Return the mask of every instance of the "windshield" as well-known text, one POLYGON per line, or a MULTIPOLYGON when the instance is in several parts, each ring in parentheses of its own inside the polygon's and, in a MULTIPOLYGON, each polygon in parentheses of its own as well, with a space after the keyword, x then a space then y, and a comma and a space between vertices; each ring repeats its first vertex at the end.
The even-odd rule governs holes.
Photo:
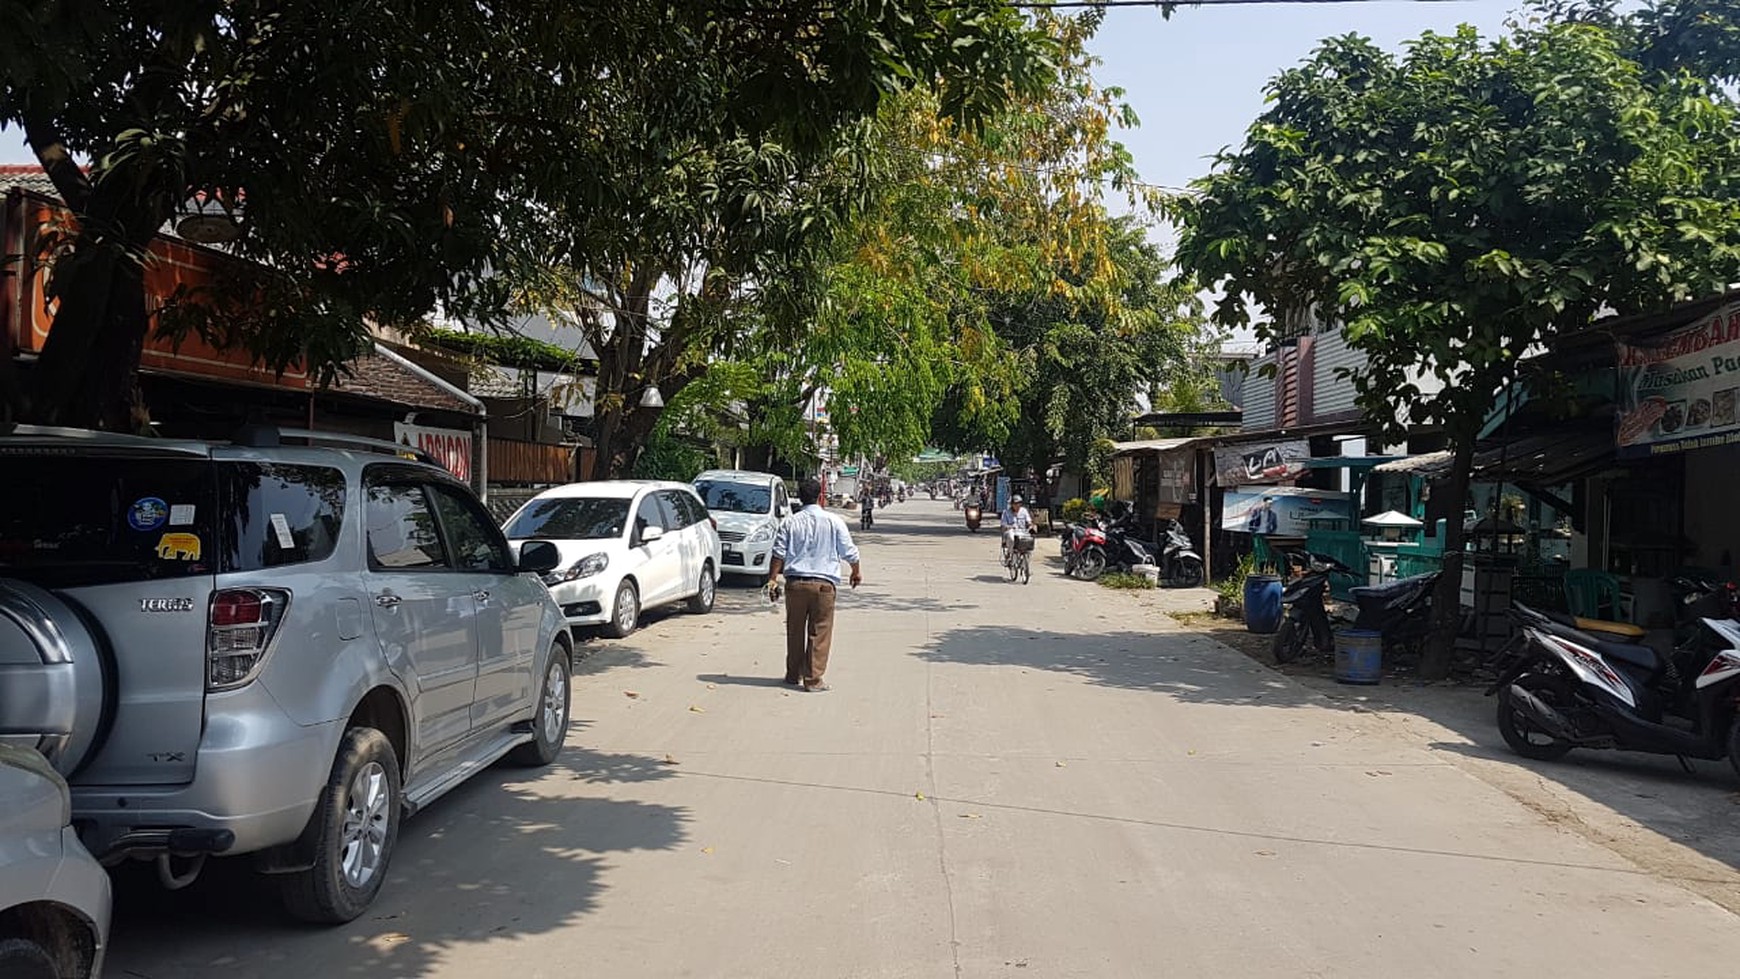
POLYGON ((730 481, 701 480, 695 483, 695 489, 710 510, 756 514, 768 513, 771 509, 771 490, 769 485, 730 481))
POLYGON ((532 501, 511 519, 505 530, 507 537, 518 540, 535 538, 564 540, 605 539, 618 537, 624 532, 630 500, 617 498, 563 497, 532 501))
POLYGON ((215 573, 222 549, 212 531, 216 524, 216 482, 212 465, 205 459, 157 456, 94 457, 65 455, 54 450, 27 449, 3 454, 6 479, 0 481, 0 577, 14 577, 52 588, 91 586, 215 573))

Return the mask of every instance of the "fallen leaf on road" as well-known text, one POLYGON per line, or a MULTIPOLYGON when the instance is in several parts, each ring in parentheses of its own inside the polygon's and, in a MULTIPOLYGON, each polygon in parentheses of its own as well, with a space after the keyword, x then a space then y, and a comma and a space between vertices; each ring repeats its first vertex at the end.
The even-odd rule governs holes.
POLYGON ((690 705, 688 709, 690 712, 699 713, 706 713, 705 709, 696 705, 690 705))
POLYGON ((626 697, 633 698, 638 698, 642 695, 637 691, 625 690, 623 692, 626 697))
POLYGON ((662 760, 662 764, 669 765, 676 765, 680 763, 671 755, 667 753, 662 760))
POLYGON ((379 946, 391 946, 404 943, 410 941, 410 936, 402 933, 394 932, 388 932, 375 937, 370 943, 379 946))
POLYGON ((1315 741, 1311 742, 1311 747, 1321 747, 1325 746, 1325 742, 1321 741, 1315 741))
POLYGON ((1269 850, 1257 850, 1255 855, 1264 856, 1274 856, 1276 851, 1269 850))
POLYGON ((1055 762, 1055 766, 1060 768, 1067 767, 1065 762, 1060 760, 1060 761, 1055 762))
POLYGON ((710 855, 714 852, 714 848, 709 846, 710 847, 704 847, 701 849, 701 853, 710 855))
POLYGON ((1188 755, 1193 756, 1197 754, 1197 751, 1194 749, 1189 749, 1187 752, 1188 755))
MULTIPOLYGON (((940 713, 933 713, 929 715, 931 719, 942 718, 947 715, 940 713)), ((1736 802, 1740 802, 1740 798, 1737 798, 1736 802)))
POLYGON ((717 684, 710 682, 705 685, 709 689, 715 689, 717 684))
POLYGON ((1386 776, 1391 775, 1391 772, 1382 770, 1371 770, 1364 773, 1371 777, 1386 776))
POLYGON ((925 795, 921 791, 915 793, 914 798, 921 801, 925 799, 925 795))
POLYGON ((969 819, 978 819, 982 818, 981 814, 975 813, 961 813, 958 818, 969 819))

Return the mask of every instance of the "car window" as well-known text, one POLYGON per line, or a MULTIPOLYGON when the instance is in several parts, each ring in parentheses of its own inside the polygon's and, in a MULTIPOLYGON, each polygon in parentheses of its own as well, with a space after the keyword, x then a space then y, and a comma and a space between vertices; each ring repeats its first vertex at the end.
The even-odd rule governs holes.
POLYGON ((396 570, 443 567, 446 562, 434 515, 421 487, 409 484, 387 484, 368 487, 365 518, 371 563, 377 567, 396 570))
POLYGON ((661 511, 657 503, 656 494, 647 494, 641 501, 636 510, 634 529, 634 534, 637 540, 647 528, 655 526, 663 528, 663 519, 661 511))
POLYGON ((775 504, 778 512, 784 512, 788 507, 788 498, 786 490, 783 483, 776 485, 775 493, 775 504))
POLYGON ((75 456, 60 448, 18 447, 0 453, 0 574, 51 588, 87 586, 210 574, 218 569, 218 520, 213 465, 206 459, 155 455, 75 456))
POLYGON ((672 522, 667 523, 667 529, 680 529, 692 526, 698 522, 690 503, 692 498, 681 490, 670 490, 659 493, 666 513, 672 522))
POLYGON ((507 537, 519 540, 537 538, 565 540, 590 539, 613 539, 621 536, 627 523, 630 501, 622 498, 592 497, 554 497, 532 501, 516 513, 505 528, 507 537))
POLYGON ((706 507, 695 494, 687 491, 676 491, 676 495, 689 510, 689 523, 693 525, 712 520, 711 516, 706 507))
POLYGON ((345 511, 346 481, 343 472, 331 467, 231 461, 217 466, 222 518, 220 530, 224 554, 222 563, 225 571, 248 571, 323 560, 331 556, 337 545, 345 511))
POLYGON ((709 509, 730 512, 759 514, 768 512, 771 496, 767 484, 728 479, 705 479, 696 481, 694 488, 709 509))
POLYGON ((429 487, 445 534, 446 544, 453 557, 454 565, 462 569, 482 571, 510 571, 514 569, 505 541, 484 512, 473 500, 457 489, 436 484, 429 487))

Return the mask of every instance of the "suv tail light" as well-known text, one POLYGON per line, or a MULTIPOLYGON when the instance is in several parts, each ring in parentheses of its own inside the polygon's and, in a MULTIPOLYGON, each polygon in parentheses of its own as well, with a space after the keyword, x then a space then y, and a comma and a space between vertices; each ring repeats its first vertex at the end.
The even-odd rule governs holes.
POLYGON ((257 676, 290 600, 289 592, 279 589, 221 589, 211 598, 207 639, 208 664, 206 688, 208 692, 230 689, 245 685, 257 676))

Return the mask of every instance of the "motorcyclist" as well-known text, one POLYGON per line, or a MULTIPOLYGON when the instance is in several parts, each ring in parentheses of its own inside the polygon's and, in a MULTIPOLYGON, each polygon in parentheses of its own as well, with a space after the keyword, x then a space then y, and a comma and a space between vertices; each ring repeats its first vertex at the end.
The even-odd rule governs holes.
POLYGON ((1016 535, 1031 535, 1033 531, 1033 520, 1031 512, 1026 508, 1024 498, 1017 494, 1012 496, 1009 506, 1000 514, 1000 523, 1002 530, 1002 560, 1005 567, 1010 564, 1013 540, 1016 535))

